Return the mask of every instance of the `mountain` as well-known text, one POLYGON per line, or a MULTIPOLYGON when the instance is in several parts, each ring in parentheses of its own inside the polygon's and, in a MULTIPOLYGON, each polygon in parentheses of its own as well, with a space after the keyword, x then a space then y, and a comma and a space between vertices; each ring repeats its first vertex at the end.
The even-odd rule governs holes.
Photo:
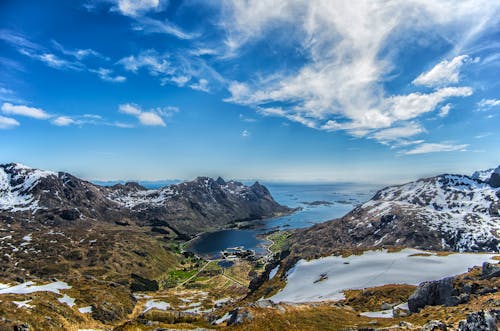
POLYGON ((145 226, 153 226, 155 230, 165 234, 173 232, 181 236, 192 236, 201 232, 220 228, 235 222, 266 218, 282 213, 287 213, 291 210, 275 202, 268 190, 257 182, 250 187, 235 181, 225 181, 221 178, 215 180, 205 177, 199 177, 192 181, 163 187, 158 189, 148 189, 136 183, 117 184, 110 187, 97 185, 63 172, 57 173, 30 168, 16 163, 0 165, 0 215, 5 217, 31 219, 50 224, 64 224, 68 222, 83 221, 114 222, 123 225, 135 224, 145 226))
POLYGON ((310 228, 298 231, 292 238, 292 252, 302 257, 313 257, 329 255, 341 249, 355 249, 388 246, 401 246, 442 251, 498 251, 500 247, 500 184, 500 167, 493 171, 477 173, 473 176, 446 174, 419 180, 405 184, 387 187, 377 192, 372 199, 356 208, 340 219, 316 225, 310 228))

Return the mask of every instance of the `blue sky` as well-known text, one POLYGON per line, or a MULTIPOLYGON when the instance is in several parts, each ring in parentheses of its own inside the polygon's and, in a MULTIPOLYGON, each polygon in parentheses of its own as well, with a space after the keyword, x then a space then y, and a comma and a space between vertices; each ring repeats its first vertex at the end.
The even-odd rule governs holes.
POLYGON ((38 168, 69 171, 84 178, 105 180, 128 179, 151 180, 173 178, 188 179, 199 175, 222 176, 229 178, 287 181, 354 181, 391 183, 444 172, 468 173, 473 170, 497 166, 500 162, 500 19, 499 1, 404 0, 386 1, 296 0, 186 1, 139 0, 37 1, 5 0, 0 5, 0 162, 21 162, 38 168))

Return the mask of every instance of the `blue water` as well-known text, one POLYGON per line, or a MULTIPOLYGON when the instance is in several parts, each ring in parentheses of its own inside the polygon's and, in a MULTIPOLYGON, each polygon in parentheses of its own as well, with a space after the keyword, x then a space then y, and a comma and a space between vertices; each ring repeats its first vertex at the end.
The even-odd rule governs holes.
POLYGON ((253 229, 245 230, 229 229, 203 234, 190 245, 189 250, 206 257, 217 257, 221 251, 227 248, 241 246, 247 249, 253 249, 258 254, 265 254, 264 240, 258 238, 258 234, 263 234, 275 230, 282 230, 307 227, 343 216, 357 205, 369 200, 380 186, 353 184, 325 184, 321 185, 305 184, 268 184, 264 183, 278 203, 294 208, 299 207, 303 209, 292 214, 263 221, 253 229), (326 201, 332 204, 322 205, 309 205, 303 202, 312 202, 315 201, 326 201))

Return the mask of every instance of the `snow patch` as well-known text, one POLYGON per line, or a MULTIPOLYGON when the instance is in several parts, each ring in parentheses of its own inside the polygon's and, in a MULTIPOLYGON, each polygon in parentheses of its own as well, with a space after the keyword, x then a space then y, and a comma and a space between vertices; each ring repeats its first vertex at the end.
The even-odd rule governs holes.
POLYGON ((278 271, 280 266, 279 265, 277 266, 270 271, 269 276, 269 280, 273 279, 275 275, 276 275, 278 271))
POLYGON ((75 304, 75 299, 70 297, 66 294, 63 295, 63 296, 57 299, 60 303, 63 303, 69 306, 69 307, 73 307, 75 304))
POLYGON ((417 285, 422 282, 434 280, 467 272, 469 267, 480 265, 486 261, 490 261, 494 254, 483 254, 459 253, 446 256, 438 256, 434 254, 427 256, 411 256, 411 255, 429 252, 413 249, 405 249, 399 252, 389 253, 385 250, 369 251, 359 256, 352 256, 345 258, 338 256, 331 256, 309 261, 301 260, 294 266, 293 271, 288 273, 287 284, 283 290, 269 299, 275 302, 309 302, 331 300, 340 300, 344 298, 344 291, 350 289, 360 289, 391 284, 404 284, 417 285), (324 273, 328 274, 328 278, 320 282, 314 282, 324 273))
POLYGON ((3 284, 0 284, 0 294, 28 294, 38 292, 51 292, 56 294, 60 294, 60 290, 68 289, 72 288, 67 283, 60 281, 55 282, 43 285, 35 285, 33 282, 29 281, 24 283, 12 286, 7 285, 3 284))
POLYGON ((24 301, 12 301, 17 307, 18 308, 33 308, 34 306, 27 304, 33 300, 26 300, 24 301))
POLYGON ((92 311, 92 307, 90 306, 85 306, 87 307, 82 307, 78 308, 78 311, 81 313, 91 313, 92 311))
POLYGON ((149 300, 145 303, 143 311, 144 313, 152 309, 156 309, 165 311, 166 310, 170 308, 172 306, 168 303, 163 301, 152 300, 149 300))

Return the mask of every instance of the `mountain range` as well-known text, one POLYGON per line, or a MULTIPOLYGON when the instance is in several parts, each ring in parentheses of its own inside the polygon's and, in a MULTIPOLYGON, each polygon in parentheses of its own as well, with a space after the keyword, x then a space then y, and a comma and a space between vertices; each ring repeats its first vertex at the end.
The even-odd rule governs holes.
POLYGON ((265 218, 285 213, 290 213, 290 209, 275 202, 267 188, 257 182, 250 186, 246 186, 236 181, 224 181, 221 177, 216 180, 206 177, 199 177, 192 181, 165 186, 158 189, 148 189, 134 182, 109 186, 102 186, 83 180, 64 172, 57 173, 30 168, 17 163, 0 165, 0 216, 34 220, 45 223, 62 224, 78 221, 113 222, 122 225, 136 224, 146 226, 153 226, 155 231, 166 234, 173 232, 179 236, 189 237, 205 231, 215 230, 238 222, 265 218))

